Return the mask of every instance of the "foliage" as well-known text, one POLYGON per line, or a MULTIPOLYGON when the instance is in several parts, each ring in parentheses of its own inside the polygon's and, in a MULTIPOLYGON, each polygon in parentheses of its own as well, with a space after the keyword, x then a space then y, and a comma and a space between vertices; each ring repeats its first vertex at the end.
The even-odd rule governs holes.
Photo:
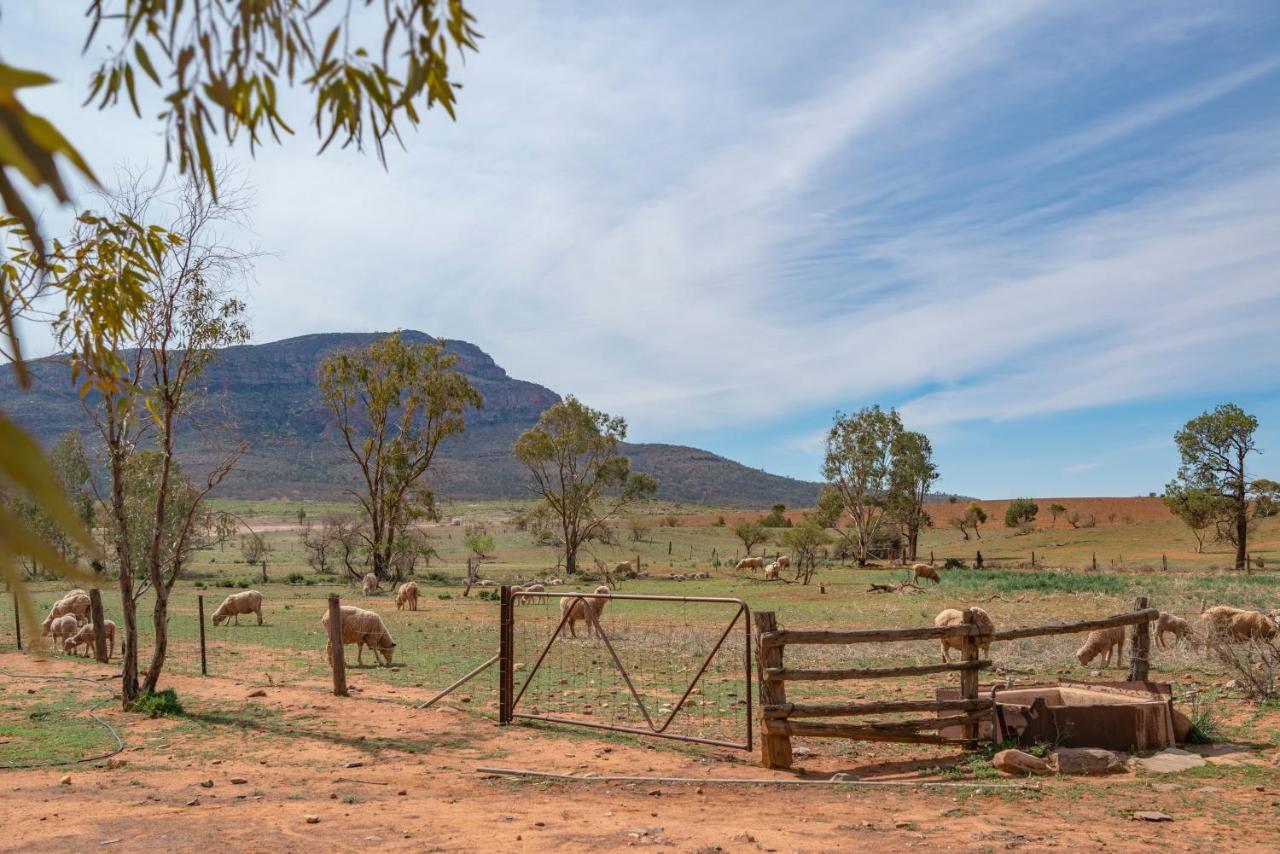
POLYGON ((469 526, 464 533, 464 544, 469 553, 478 558, 484 558, 492 555, 494 551, 494 538, 486 532, 484 528, 479 526, 469 526))
POLYGON ((772 506, 770 513, 760 519, 760 523, 763 527, 770 528, 789 528, 793 524, 790 519, 785 516, 785 504, 778 503, 772 506))
POLYGON ((590 408, 571 396, 542 412, 537 424, 522 433, 513 445, 512 454, 531 471, 534 481, 534 489, 542 498, 544 534, 554 525, 564 552, 566 574, 577 572, 577 554, 582 545, 606 534, 610 521, 628 506, 651 497, 656 492, 657 484, 649 475, 631 472, 629 459, 621 453, 619 445, 626 437, 626 424, 624 420, 590 408))
POLYGON ((823 474, 830 488, 823 511, 824 520, 842 536, 856 544, 858 563, 863 566, 869 561, 871 545, 884 519, 892 485, 892 454, 894 445, 902 431, 902 424, 896 410, 883 411, 879 406, 872 406, 850 416, 838 413, 827 435, 823 474), (847 515, 851 529, 839 524, 847 515))
POLYGON ((146 713, 153 718, 164 716, 178 716, 184 714, 184 709, 173 688, 157 691, 149 691, 142 694, 132 701, 130 708, 134 711, 146 713))
POLYGON ((1005 527, 1018 528, 1033 523, 1038 513, 1039 507, 1031 498, 1015 498, 1007 506, 1004 518, 1005 527))
POLYGON ((421 484, 442 441, 463 432, 465 410, 482 406, 481 396, 455 367, 456 357, 445 355, 442 344, 412 344, 395 333, 379 339, 361 350, 337 352, 325 358, 320 367, 320 392, 336 418, 343 441, 362 474, 363 488, 355 494, 363 512, 365 524, 359 531, 372 560, 372 571, 380 578, 390 578, 392 549, 399 530, 416 519, 434 515, 433 494, 421 484))
POLYGON ((961 569, 966 569, 966 564, 963 559, 952 557, 950 557, 945 559, 942 569, 946 570, 961 569))
MULTIPOLYGON (((130 555, 146 555, 157 540, 161 564, 179 575, 187 566, 194 551, 212 544, 213 537, 213 516, 201 511, 199 490, 175 460, 171 462, 166 476, 163 456, 154 450, 140 450, 128 455, 123 469, 124 520, 127 537, 127 550, 130 555), (163 513, 156 513, 160 501, 164 507, 163 513)), ((143 561, 130 561, 127 568, 141 584, 134 593, 141 595, 152 582, 149 565, 143 561)))
POLYGON ((1067 513, 1067 509, 1062 503, 1052 503, 1047 507, 1051 515, 1053 527, 1056 527, 1057 519, 1067 513))
POLYGON ((970 530, 977 539, 981 539, 980 526, 986 522, 988 517, 985 511, 978 502, 974 501, 967 505, 965 511, 960 516, 951 518, 951 525, 959 530, 966 541, 970 539, 970 530))
POLYGON ((626 526, 628 530, 631 542, 641 542, 645 540, 652 530, 652 523, 649 518, 641 515, 630 515, 626 521, 626 526))
POLYGON ((1252 516, 1256 519, 1270 518, 1280 515, 1280 482, 1260 478, 1252 481, 1250 488, 1253 497, 1252 516))
POLYGON ((742 543, 749 557, 755 545, 766 542, 769 536, 761 521, 744 519, 734 524, 732 528, 734 534, 742 543))
POLYGON ((1229 504, 1229 518, 1219 520, 1219 537, 1236 544, 1236 569, 1245 569, 1249 522, 1249 486, 1246 469, 1247 455, 1256 449, 1254 434, 1258 427, 1258 420, 1234 404, 1226 403, 1187 422, 1174 438, 1182 461, 1171 487, 1194 488, 1221 495, 1229 504))
POLYGON ((796 578, 804 584, 809 584, 816 569, 817 561, 825 555, 825 549, 833 540, 827 530, 809 519, 782 532, 779 539, 781 545, 791 553, 796 569, 796 578))
POLYGON ((1092 513, 1086 515, 1074 510, 1068 511, 1065 518, 1069 524, 1073 529, 1086 528, 1092 528, 1096 526, 1096 515, 1092 513))
POLYGON ((275 550, 261 534, 249 533, 241 538, 240 548, 242 556, 246 563, 253 565, 261 565, 265 568, 269 554, 275 550))
MULTIPOLYGON (((54 480, 68 499, 77 520, 87 530, 92 530, 95 514, 95 501, 92 489, 90 468, 79 433, 68 430, 50 450, 49 461, 54 480)), ((42 507, 38 502, 21 495, 15 495, 6 502, 2 501, 5 494, 0 490, 0 504, 7 504, 7 511, 15 518, 19 519, 37 536, 55 550, 62 560, 69 564, 75 564, 84 552, 81 548, 42 507)), ((29 577, 36 577, 46 573, 40 563, 29 556, 19 555, 19 560, 29 577)))
POLYGON ((1230 510, 1230 502, 1221 495, 1213 491, 1176 482, 1167 485, 1163 502, 1170 512, 1184 522, 1192 532, 1197 542, 1196 553, 1202 553, 1207 534, 1230 510))
POLYGON ((903 431, 894 438, 891 448, 890 471, 890 491, 886 501, 887 513, 905 540, 908 560, 916 560, 920 530, 931 526, 932 521, 924 506, 930 488, 938 476, 938 470, 933 461, 931 444, 923 432, 903 431))

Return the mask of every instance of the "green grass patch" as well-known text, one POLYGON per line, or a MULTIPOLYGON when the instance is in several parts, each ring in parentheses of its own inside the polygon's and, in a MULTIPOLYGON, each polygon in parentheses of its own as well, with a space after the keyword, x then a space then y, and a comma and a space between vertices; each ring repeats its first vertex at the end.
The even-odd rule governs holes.
POLYGON ((153 717, 181 715, 185 712, 181 703, 173 689, 165 689, 160 691, 144 694, 132 703, 133 710, 149 714, 153 717))

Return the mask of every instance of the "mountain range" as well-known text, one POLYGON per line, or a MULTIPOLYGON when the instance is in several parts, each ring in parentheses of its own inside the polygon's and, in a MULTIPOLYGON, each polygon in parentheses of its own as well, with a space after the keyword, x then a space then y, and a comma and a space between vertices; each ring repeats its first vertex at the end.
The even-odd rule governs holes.
MULTIPOLYGON (((383 333, 319 333, 268 343, 225 348, 200 378, 207 391, 197 422, 180 440, 179 460, 190 475, 200 475, 221 449, 246 440, 250 447, 216 493, 223 497, 247 498, 338 499, 357 484, 358 471, 319 392, 316 373, 321 360, 335 350, 363 347, 383 333)), ((528 472, 509 454, 515 438, 561 397, 546 387, 509 376, 490 356, 469 342, 448 340, 445 349, 458 358, 456 366, 484 396, 484 408, 468 413, 465 434, 442 443, 433 472, 433 486, 442 497, 453 499, 521 498, 530 496, 528 472)), ((650 473, 659 483, 659 499, 736 508, 761 508, 780 502, 794 508, 814 505, 821 484, 773 475, 693 447, 666 444, 626 443, 623 448, 636 470, 650 473)), ((0 369, 0 407, 47 444, 69 429, 80 429, 91 448, 96 434, 69 378, 67 364, 56 356, 30 362, 34 386, 26 393, 18 389, 12 371, 0 369)), ((402 338, 427 343, 435 339, 422 332, 404 331, 402 338)))

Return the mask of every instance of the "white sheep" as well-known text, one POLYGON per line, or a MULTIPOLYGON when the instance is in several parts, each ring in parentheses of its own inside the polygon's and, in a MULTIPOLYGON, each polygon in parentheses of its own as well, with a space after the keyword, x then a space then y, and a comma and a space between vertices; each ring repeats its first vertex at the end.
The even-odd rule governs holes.
POLYGON ((58 617, 51 622, 48 634, 52 636, 51 641, 55 648, 59 647, 65 639, 75 634, 79 626, 73 614, 65 614, 58 617))
POLYGON ((475 586, 484 587, 492 587, 499 586, 496 581, 489 579, 482 579, 475 582, 475 586))
POLYGON ((778 562, 773 562, 764 567, 764 576, 765 580, 778 580, 780 576, 779 571, 780 568, 778 562))
POLYGON ((372 595, 381 591, 379 579, 375 573, 371 572, 363 576, 362 587, 362 591, 365 596, 372 595))
POLYGON ((776 563, 780 570, 786 570, 790 568, 790 560, 788 555, 780 555, 775 559, 774 563, 776 563))
POLYGON ((1125 639, 1125 630, 1123 626, 1097 630, 1090 632, 1081 648, 1074 654, 1081 665, 1088 665, 1091 660, 1101 654, 1102 658, 1102 668, 1108 668, 1112 660, 1113 650, 1118 664, 1122 662, 1125 639))
POLYGON ((556 577, 550 577, 546 579, 545 584, 548 586, 556 586, 563 585, 564 583, 563 579, 556 577))
MULTIPOLYGON (((982 633, 976 636, 977 647, 980 655, 985 658, 988 654, 995 629, 994 622, 988 613, 983 608, 973 607, 974 624, 983 629, 982 633)), ((964 613, 956 609, 944 609, 935 617, 934 626, 940 628, 960 625, 964 624, 964 613)), ((939 639, 944 662, 949 662, 949 649, 955 649, 963 654, 964 648, 964 637, 944 637, 939 639)))
POLYGON ((418 602, 419 592, 417 584, 411 580, 400 585, 397 590, 396 599, 397 610, 402 610, 406 605, 410 611, 418 611, 418 602))
POLYGON ((66 594, 56 603, 52 607, 48 615, 42 623, 42 636, 48 636, 53 622, 60 617, 70 614, 76 618, 78 624, 89 618, 90 604, 90 597, 83 590, 75 589, 66 594))
POLYGON ((214 627, 234 617, 234 624, 238 626, 238 617, 243 614, 255 613, 257 617, 257 623, 260 627, 263 623, 262 606, 263 594, 255 590, 247 590, 228 595, 211 616, 214 627))
MULTIPOLYGON (((89 651, 96 641, 96 634, 92 621, 79 628, 77 632, 63 641, 63 647, 65 652, 77 654, 76 649, 82 644, 85 648, 85 657, 89 656, 89 651)), ((116 624, 108 619, 103 620, 104 636, 109 645, 107 660, 110 661, 114 654, 114 646, 116 630, 116 624)))
POLYGON ((735 568, 738 572, 746 569, 759 570, 764 568, 764 562, 763 558, 757 557, 743 557, 737 564, 735 568))
POLYGON ((513 593, 519 593, 515 598, 515 604, 531 604, 537 601, 541 597, 536 597, 528 594, 545 592, 545 585, 538 583, 532 583, 519 587, 513 588, 513 593))
POLYGON ((593 591, 600 596, 588 598, 579 598, 573 595, 569 595, 562 598, 560 608, 563 622, 567 623, 572 637, 576 637, 575 623, 580 620, 587 622, 589 636, 595 633, 595 625, 599 620, 608 599, 604 597, 611 592, 608 586, 600 585, 593 591))
POLYGON ((1169 647, 1164 638, 1166 634, 1173 634, 1175 642, 1183 639, 1192 637, 1194 633, 1189 622, 1185 619, 1170 613, 1161 612, 1157 621, 1155 629, 1158 643, 1163 648, 1169 647))
POLYGON ((710 574, 706 572, 697 572, 692 575, 692 578, 696 580, 707 580, 710 578, 710 574))
MULTIPOLYGON (((375 656, 375 664, 380 663, 379 659, 384 657, 386 666, 391 666, 395 644, 381 617, 374 612, 356 607, 343 605, 341 609, 341 641, 343 645, 358 644, 358 664, 363 664, 362 659, 363 647, 368 644, 375 656)), ((327 657, 331 667, 333 662, 333 650, 331 639, 327 644, 327 657)), ((329 612, 325 611, 321 622, 327 633, 330 623, 329 612)))
POLYGON ((914 582, 923 578, 931 580, 936 584, 940 584, 941 580, 937 570, 925 564, 918 563, 911 566, 911 580, 914 582))
POLYGON ((1219 635, 1228 633, 1232 617, 1245 611, 1241 609, 1226 605, 1218 605, 1202 610, 1200 617, 1201 621, 1205 624, 1206 633, 1210 635, 1219 635))
POLYGON ((1258 640, 1263 641, 1269 641, 1277 636, 1277 627, 1267 615, 1256 611, 1243 611, 1232 616, 1228 629, 1228 633, 1233 640, 1238 641, 1258 640))

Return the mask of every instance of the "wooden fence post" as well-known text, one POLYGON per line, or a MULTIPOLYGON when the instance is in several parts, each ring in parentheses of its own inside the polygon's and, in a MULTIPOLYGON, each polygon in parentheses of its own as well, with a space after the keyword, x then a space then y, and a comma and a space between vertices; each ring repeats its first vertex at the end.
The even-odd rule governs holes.
MULTIPOLYGON (((968 633, 963 640, 964 661, 974 664, 972 668, 960 671, 960 697, 964 700, 974 700, 978 699, 979 671, 975 663, 979 660, 977 637, 968 633)), ((976 750, 979 732, 977 722, 968 722, 963 725, 966 750, 976 750)), ((964 624, 971 629, 976 625, 975 615, 973 609, 966 609, 964 613, 964 624)))
POLYGON ((1164 571, 1167 572, 1168 570, 1168 565, 1167 554, 1162 554, 1162 566, 1164 571))
MULTIPOLYGON (((1131 641, 1131 652, 1129 676, 1129 681, 1146 681, 1149 672, 1150 636, 1151 629, 1150 622, 1134 623, 1131 641)), ((1144 610, 1148 607, 1148 599, 1144 595, 1135 599, 1135 610, 1139 611, 1144 610)))
MULTIPOLYGON (((768 679, 766 675, 769 669, 781 669, 783 665, 783 646, 764 643, 762 635, 776 631, 777 626, 774 612, 755 612, 759 696, 763 726, 761 745, 762 764, 767 768, 790 769, 792 761, 792 749, 789 735, 770 733, 769 728, 771 722, 764 717, 764 707, 770 705, 782 705, 786 703, 785 682, 768 679)), ((780 722, 785 725, 784 719, 780 722)))
POLYGON ((104 618, 100 590, 92 587, 89 591, 90 603, 90 615, 91 623, 94 629, 94 650, 95 660, 100 663, 107 663, 107 640, 104 628, 104 618))
POLYGON ((1035 552, 1031 550, 1031 568, 1036 568, 1036 561, 1035 552))
POLYGON ((206 630, 205 627, 205 616, 203 595, 198 595, 199 638, 200 644, 201 668, 202 676, 207 676, 206 630))
POLYGON ((934 553, 931 549, 930 554, 930 559, 929 561, 930 565, 934 565, 935 561, 934 557, 934 553))
POLYGON ((14 591, 13 596, 14 616, 17 648, 22 651, 22 640, 20 614, 18 595, 14 591))
POLYGON ((1092 571, 1097 573, 1097 564, 1096 551, 1092 555, 1092 571))
POLYGON ((342 616, 339 596, 335 593, 331 593, 328 600, 329 614, 329 631, 330 663, 332 668, 333 692, 335 696, 349 696, 347 688, 345 673, 345 660, 341 626, 342 616))
POLYGON ((673 545, 671 541, 669 541, 669 543, 668 554, 671 555, 672 553, 672 545, 673 545))
POLYGON ((513 719, 514 679, 514 602, 510 585, 502 585, 500 591, 499 705, 499 725, 509 725, 513 719))

